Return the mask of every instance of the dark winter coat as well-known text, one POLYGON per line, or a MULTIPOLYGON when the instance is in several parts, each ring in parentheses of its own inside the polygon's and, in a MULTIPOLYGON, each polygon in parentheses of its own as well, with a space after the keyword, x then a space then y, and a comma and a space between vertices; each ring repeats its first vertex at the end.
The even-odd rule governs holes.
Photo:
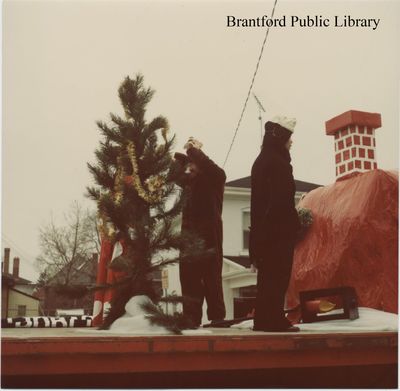
POLYGON ((291 244, 293 244, 300 225, 295 205, 295 184, 293 176, 290 155, 283 142, 270 135, 265 135, 262 150, 253 165, 251 175, 251 218, 250 241, 249 249, 251 262, 256 264, 259 260, 264 258, 269 254, 265 254, 271 247, 265 244, 284 240, 291 244))
POLYGON ((219 261, 222 262, 222 210, 224 189, 226 178, 224 170, 219 167, 200 150, 195 148, 189 148, 187 152, 190 161, 196 164, 201 172, 185 187, 187 201, 183 210, 182 219, 182 229, 196 234, 205 241, 206 248, 211 248, 215 249, 217 257, 221 258, 219 261))
POLYGON ((223 170, 210 160, 201 150, 190 148, 187 152, 189 159, 199 167, 200 173, 185 187, 186 195, 186 204, 183 210, 182 223, 182 230, 191 232, 205 241, 205 249, 212 251, 200 259, 197 258, 194 262, 180 262, 179 266, 182 295, 191 298, 194 302, 183 302, 183 312, 192 322, 194 327, 200 326, 202 318, 202 309, 204 298, 207 303, 207 313, 209 321, 225 319, 225 307, 223 298, 222 279, 222 261, 223 257, 222 242, 222 210, 224 187, 226 176, 223 170))

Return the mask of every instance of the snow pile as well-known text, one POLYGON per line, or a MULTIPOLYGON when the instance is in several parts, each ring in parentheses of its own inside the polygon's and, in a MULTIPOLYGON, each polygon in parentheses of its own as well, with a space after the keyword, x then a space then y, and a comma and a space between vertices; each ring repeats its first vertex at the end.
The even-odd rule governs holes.
POLYGON ((125 314, 113 322, 109 330, 116 333, 124 333, 145 335, 146 334, 172 334, 171 332, 163 327, 151 323, 147 316, 148 316, 141 306, 153 303, 148 296, 143 295, 139 295, 131 298, 125 306, 125 314))
MULTIPOLYGON (((361 307, 358 309, 359 313, 359 318, 354 320, 342 319, 332 320, 312 323, 296 324, 300 329, 302 331, 331 332, 352 332, 385 331, 398 331, 398 315, 396 314, 385 312, 370 308, 361 307)), ((246 329, 253 329, 253 320, 248 320, 236 325, 231 326, 231 328, 246 329)))
MULTIPOLYGON (((139 335, 143 336, 146 335, 174 335, 174 333, 166 329, 165 327, 154 324, 147 318, 148 314, 144 311, 143 306, 152 302, 148 296, 142 295, 138 295, 131 298, 125 305, 125 314, 113 322, 109 330, 92 330, 96 333, 115 334, 122 335, 120 334, 139 335)), ((208 334, 212 332, 199 329, 197 330, 183 330, 182 334, 187 335, 208 334)))

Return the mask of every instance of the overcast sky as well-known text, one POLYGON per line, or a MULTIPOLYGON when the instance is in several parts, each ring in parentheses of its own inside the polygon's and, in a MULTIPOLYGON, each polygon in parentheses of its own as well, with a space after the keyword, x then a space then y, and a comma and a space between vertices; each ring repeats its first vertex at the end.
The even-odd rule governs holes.
MULTIPOLYGON (((100 139, 95 120, 108 120, 110 112, 122 114, 116 91, 123 78, 141 72, 147 85, 155 89, 156 93, 148 108, 148 119, 160 114, 166 116, 177 139, 176 149, 181 150, 188 136, 194 136, 204 143, 203 149, 219 164, 223 163, 243 106, 265 34, 266 28, 226 28, 227 14, 242 18, 270 17, 274 1, 13 1, 3 2, 3 32, 2 247, 12 247, 11 256, 21 256, 21 276, 32 279, 38 277, 31 264, 39 253, 38 228, 49 220, 52 212, 58 222, 74 199, 94 208, 94 203, 84 198, 85 187, 92 182, 85 164, 94 161, 94 152, 100 139)), ((278 0, 275 16, 324 17, 333 21, 335 16, 380 19, 378 28, 296 27, 291 26, 271 28, 253 90, 265 108, 264 121, 280 114, 297 117, 292 154, 295 179, 326 185, 335 181, 334 168, 333 138, 325 135, 325 121, 350 109, 382 113, 383 127, 377 131, 378 167, 384 169, 398 169, 399 93, 399 29, 400 1, 286 1, 278 0)), ((259 149, 260 133, 257 105, 251 96, 233 148, 225 169, 229 180, 247 176, 259 149)))

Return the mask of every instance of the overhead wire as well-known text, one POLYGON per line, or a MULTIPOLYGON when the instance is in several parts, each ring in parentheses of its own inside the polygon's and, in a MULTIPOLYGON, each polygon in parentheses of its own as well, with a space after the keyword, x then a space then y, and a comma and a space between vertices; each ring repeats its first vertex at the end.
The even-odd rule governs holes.
MULTIPOLYGON (((244 103, 240 117, 235 130, 233 138, 224 161, 223 166, 224 168, 227 161, 231 151, 237 135, 243 116, 246 109, 249 98, 254 84, 255 78, 257 74, 262 56, 264 51, 264 49, 269 33, 270 27, 268 27, 262 44, 259 56, 257 62, 255 70, 253 74, 249 89, 248 90, 247 96, 244 103)), ((271 15, 271 19, 273 18, 275 11, 275 9, 277 4, 277 0, 275 0, 271 15)))
POLYGON ((27 262, 32 266, 34 267, 35 265, 34 261, 31 259, 35 259, 35 257, 31 255, 26 251, 21 249, 19 245, 17 245, 15 241, 14 241, 9 238, 2 232, 1 237, 2 235, 2 240, 8 244, 11 250, 19 255, 22 261, 26 261, 27 262))

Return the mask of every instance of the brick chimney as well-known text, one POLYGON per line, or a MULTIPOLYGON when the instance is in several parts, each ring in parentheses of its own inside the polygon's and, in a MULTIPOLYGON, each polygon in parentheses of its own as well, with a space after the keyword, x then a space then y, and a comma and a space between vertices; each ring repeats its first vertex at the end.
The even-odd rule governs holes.
POLYGON ((342 179, 358 172, 365 172, 372 169, 377 169, 376 153, 375 130, 381 126, 381 115, 378 113, 372 113, 353 110, 350 110, 325 122, 326 134, 334 136, 335 148, 336 180, 342 179))
POLYGON ((9 269, 10 253, 10 248, 4 248, 4 260, 3 269, 3 273, 7 274, 9 273, 9 269))
POLYGON ((15 279, 19 278, 19 269, 20 259, 18 257, 14 257, 13 262, 13 271, 12 275, 15 279))

